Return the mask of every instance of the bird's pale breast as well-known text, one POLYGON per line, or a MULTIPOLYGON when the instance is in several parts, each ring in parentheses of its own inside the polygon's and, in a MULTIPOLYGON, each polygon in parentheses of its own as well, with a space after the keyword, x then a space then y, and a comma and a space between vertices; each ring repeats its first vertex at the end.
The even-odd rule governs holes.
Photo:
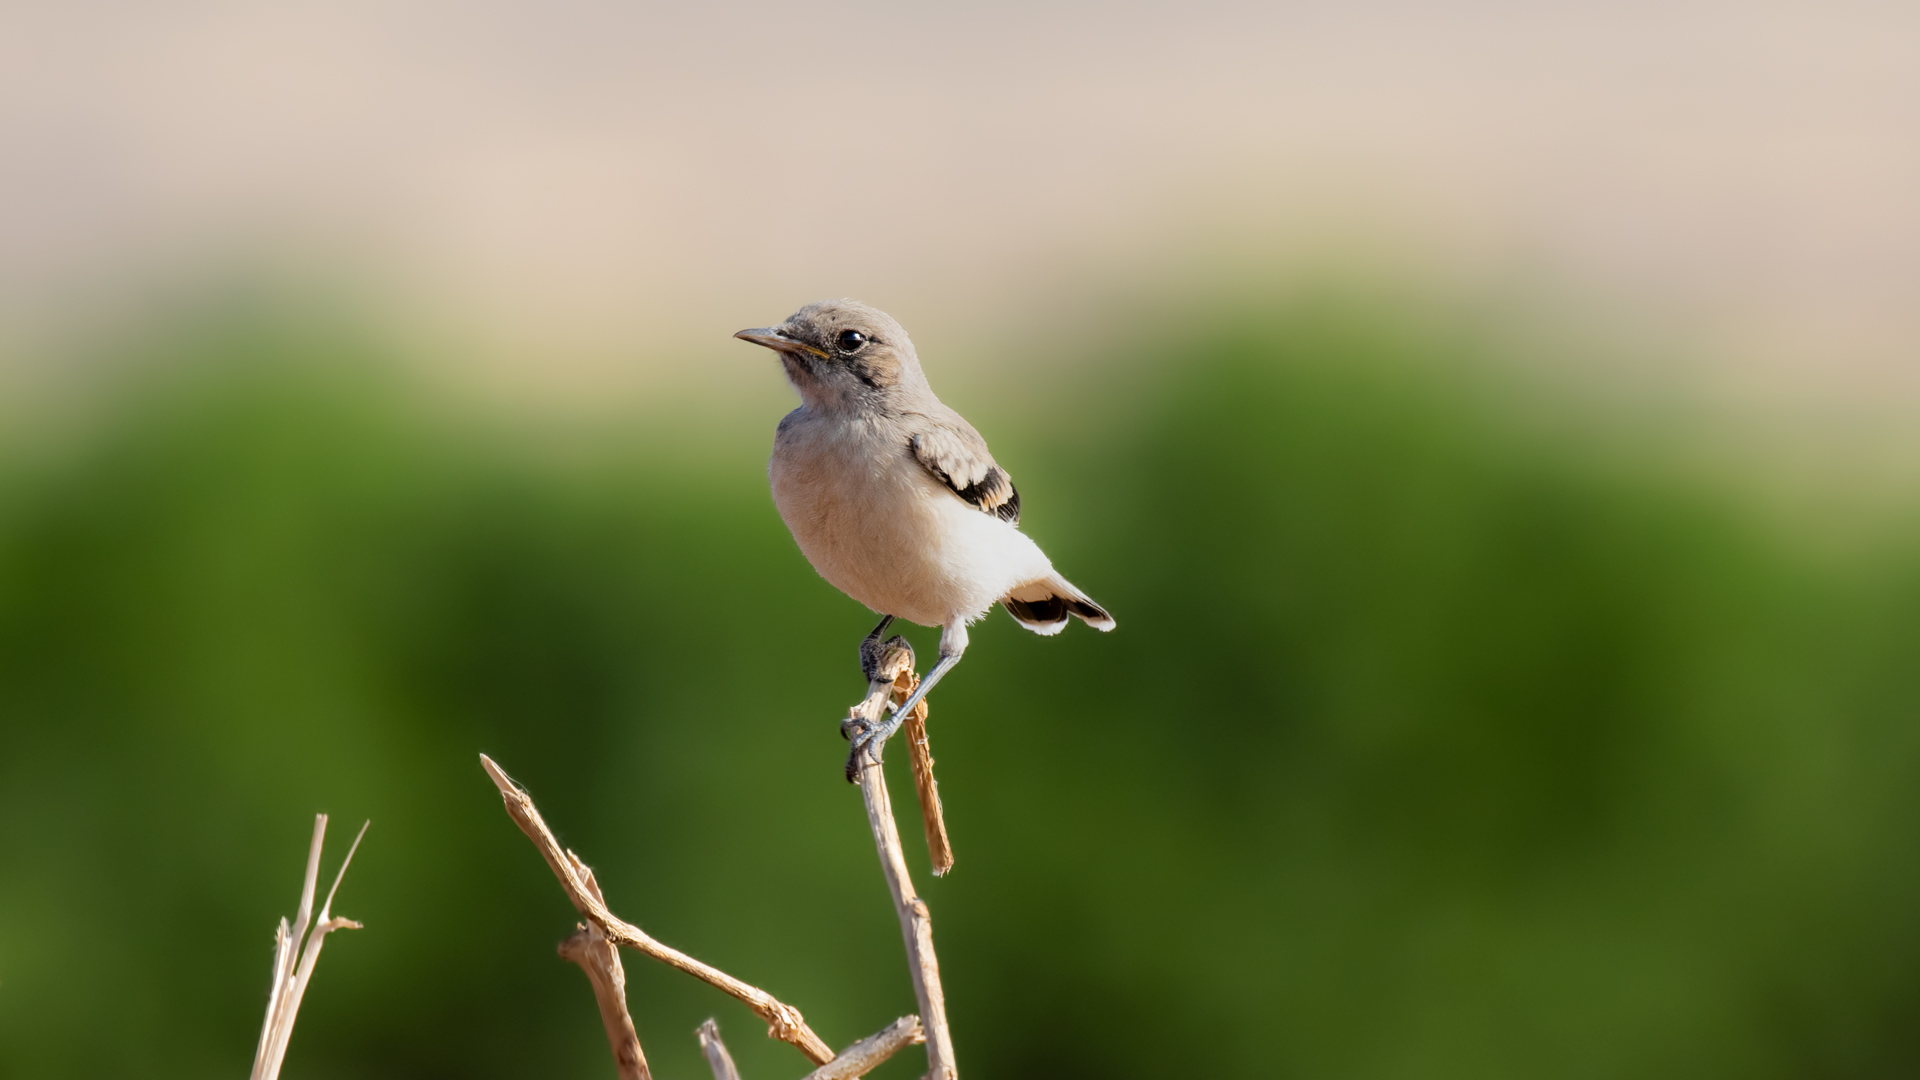
POLYGON ((1019 582, 1045 576, 1052 568, 1038 548, 1013 526, 968 505, 933 479, 908 452, 909 433, 887 417, 824 417, 803 408, 790 415, 780 427, 769 473, 775 504, 806 557, 825 579, 870 609, 933 627, 956 617, 976 618, 1019 582))

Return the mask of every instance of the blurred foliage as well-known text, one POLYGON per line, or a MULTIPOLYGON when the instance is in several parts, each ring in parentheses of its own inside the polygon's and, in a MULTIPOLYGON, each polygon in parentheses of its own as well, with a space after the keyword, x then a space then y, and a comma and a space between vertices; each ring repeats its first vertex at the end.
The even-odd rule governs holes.
MULTIPOLYGON (((1730 490, 1607 446, 1474 365, 1474 337, 1420 334, 1375 305, 1303 300, 1069 371, 1105 396, 1040 430, 976 415, 1023 486, 1030 532, 1121 620, 1118 632, 1033 639, 996 612, 933 705, 933 734, 960 862, 949 880, 919 879, 934 911, 961 1063, 974 1077, 1867 1077, 1920 1070, 1920 545, 1895 536, 1853 560, 1817 559, 1730 490)), ((484 749, 531 788, 555 828, 598 870, 615 909, 656 935, 795 1002, 830 1043, 845 1044, 913 1008, 900 945, 835 729, 860 688, 853 652, 871 617, 813 576, 772 511, 758 463, 768 439, 661 414, 607 427, 567 455, 440 406, 362 340, 240 319, 129 349, 164 355, 109 417, 63 452, 0 464, 0 1074, 25 1078, 241 1076, 260 1021, 274 920, 292 910, 312 811, 335 814, 335 858, 363 816, 375 823, 335 907, 368 927, 331 941, 289 1052, 287 1077, 611 1076, 586 981, 551 952, 574 916, 476 766, 484 749)), ((716 1014, 748 1077, 799 1076, 803 1062, 729 999, 635 957, 629 964, 634 1015, 662 1076, 703 1076, 691 1029, 716 1014)), ((875 1075, 918 1076, 910 1054, 875 1075)))

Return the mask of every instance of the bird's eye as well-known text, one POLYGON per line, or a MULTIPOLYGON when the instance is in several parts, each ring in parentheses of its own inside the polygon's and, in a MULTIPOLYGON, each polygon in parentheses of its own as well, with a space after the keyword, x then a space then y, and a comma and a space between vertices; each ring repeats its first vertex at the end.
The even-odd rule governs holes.
POLYGON ((837 337, 837 344, 840 350, 847 353, 856 352, 866 344, 869 339, 863 334, 854 330, 844 330, 837 337))

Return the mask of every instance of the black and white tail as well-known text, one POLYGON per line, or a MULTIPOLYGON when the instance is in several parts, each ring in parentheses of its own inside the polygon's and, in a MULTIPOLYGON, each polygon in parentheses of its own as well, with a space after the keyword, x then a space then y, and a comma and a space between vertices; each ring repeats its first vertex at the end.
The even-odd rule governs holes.
POLYGON ((1059 633, 1067 624, 1069 614, 1079 617, 1090 626, 1101 631, 1111 630, 1117 624, 1107 612, 1061 576, 1056 573, 1047 578, 1021 585, 1001 599, 1010 614, 1022 625, 1038 634, 1050 636, 1059 633))

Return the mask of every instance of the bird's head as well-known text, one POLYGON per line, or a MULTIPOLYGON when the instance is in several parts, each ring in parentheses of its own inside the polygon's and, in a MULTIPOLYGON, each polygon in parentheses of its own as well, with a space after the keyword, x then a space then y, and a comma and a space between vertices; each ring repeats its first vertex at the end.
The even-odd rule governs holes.
POLYGON ((778 326, 741 330, 733 336, 777 351, 788 377, 810 407, 832 409, 880 405, 903 391, 925 386, 912 343, 899 323, 883 312, 854 300, 826 300, 803 307, 778 326))

